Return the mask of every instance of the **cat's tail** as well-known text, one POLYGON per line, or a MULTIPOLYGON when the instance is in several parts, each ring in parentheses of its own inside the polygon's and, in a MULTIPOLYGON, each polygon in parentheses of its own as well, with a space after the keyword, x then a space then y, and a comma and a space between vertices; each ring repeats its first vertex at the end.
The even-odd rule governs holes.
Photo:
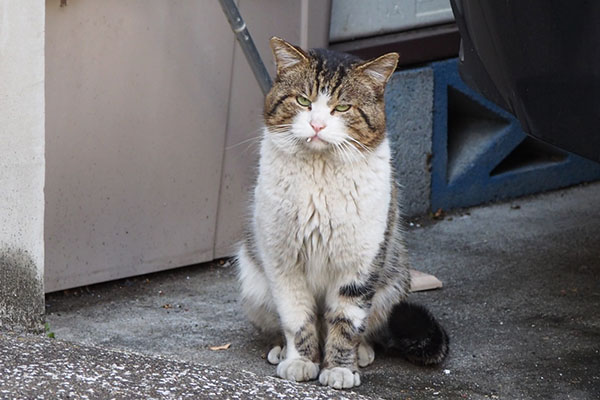
POLYGON ((449 350, 449 338, 445 330, 427 309, 422 306, 405 302, 401 302, 393 307, 388 322, 388 335, 387 345, 392 351, 397 352, 404 357, 415 364, 431 366, 441 363, 447 355, 449 350))

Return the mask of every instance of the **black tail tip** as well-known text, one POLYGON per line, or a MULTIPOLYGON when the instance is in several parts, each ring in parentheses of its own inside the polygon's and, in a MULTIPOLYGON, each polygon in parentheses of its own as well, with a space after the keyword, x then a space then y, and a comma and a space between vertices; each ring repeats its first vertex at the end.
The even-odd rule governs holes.
POLYGON ((389 319, 390 346, 393 350, 397 351, 409 361, 419 365, 432 366, 441 363, 447 356, 449 349, 449 338, 443 327, 437 322, 433 316, 424 306, 403 302, 394 306, 389 319))

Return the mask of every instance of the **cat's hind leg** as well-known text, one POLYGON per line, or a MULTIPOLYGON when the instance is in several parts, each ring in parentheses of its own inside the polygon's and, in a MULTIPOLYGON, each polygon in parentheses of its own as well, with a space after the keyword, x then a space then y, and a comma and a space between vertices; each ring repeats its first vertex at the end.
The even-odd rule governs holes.
POLYGON ((375 356, 375 352, 371 344, 364 339, 359 344, 357 353, 358 359, 358 365, 362 368, 366 367, 374 362, 375 356))
MULTIPOLYGON (((265 337, 273 347, 271 351, 277 347, 281 348, 283 341, 279 320, 275 306, 268 283, 267 277, 256 259, 248 249, 246 244, 243 244, 238 254, 237 261, 238 272, 241 289, 241 302, 247 316, 250 321, 265 337)), ((269 360, 271 363, 271 356, 269 360)))
POLYGON ((272 347, 267 356, 267 360, 272 364, 276 365, 278 364, 285 359, 286 351, 286 346, 284 345, 279 345, 275 344, 274 347, 272 347))

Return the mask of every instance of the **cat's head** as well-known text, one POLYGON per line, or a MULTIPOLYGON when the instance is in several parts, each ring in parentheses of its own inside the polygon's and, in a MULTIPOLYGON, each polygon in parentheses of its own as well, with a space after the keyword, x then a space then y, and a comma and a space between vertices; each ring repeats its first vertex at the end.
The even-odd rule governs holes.
POLYGON ((279 38, 273 37, 271 44, 277 68, 277 76, 273 85, 265 100, 264 119, 272 140, 279 147, 291 153, 302 151, 324 152, 329 151, 344 155, 372 150, 379 145, 385 136, 384 88, 387 82, 396 67, 398 59, 398 53, 389 53, 369 61, 363 61, 351 55, 318 49, 305 51, 279 38))

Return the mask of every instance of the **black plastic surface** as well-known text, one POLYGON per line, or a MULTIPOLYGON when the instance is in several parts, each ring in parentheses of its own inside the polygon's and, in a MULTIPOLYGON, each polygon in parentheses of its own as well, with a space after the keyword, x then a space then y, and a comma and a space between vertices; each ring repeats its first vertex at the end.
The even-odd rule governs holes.
POLYGON ((450 0, 462 39, 461 43, 459 71, 463 80, 486 97, 517 117, 525 131, 532 136, 563 149, 600 162, 600 1, 528 0, 450 0))

